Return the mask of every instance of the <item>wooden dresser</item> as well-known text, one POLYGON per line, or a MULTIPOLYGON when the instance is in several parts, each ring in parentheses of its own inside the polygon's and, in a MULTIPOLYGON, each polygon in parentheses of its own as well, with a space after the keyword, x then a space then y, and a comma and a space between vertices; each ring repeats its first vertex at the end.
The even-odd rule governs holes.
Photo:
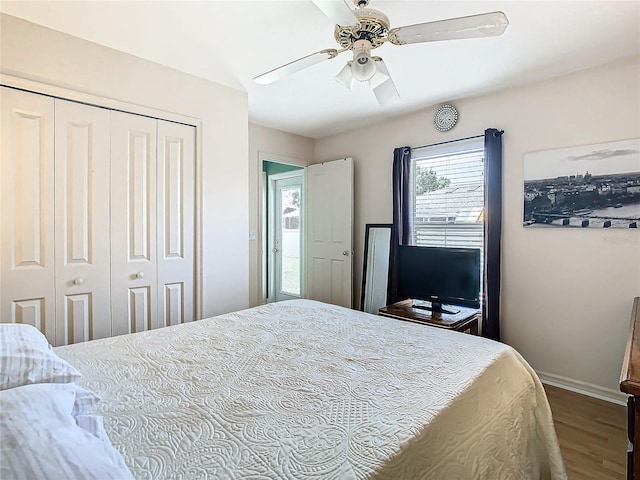
POLYGON ((627 480, 640 480, 640 297, 636 297, 633 304, 629 331, 620 381, 620 390, 629 395, 628 400, 628 432, 629 446, 627 452, 627 480))

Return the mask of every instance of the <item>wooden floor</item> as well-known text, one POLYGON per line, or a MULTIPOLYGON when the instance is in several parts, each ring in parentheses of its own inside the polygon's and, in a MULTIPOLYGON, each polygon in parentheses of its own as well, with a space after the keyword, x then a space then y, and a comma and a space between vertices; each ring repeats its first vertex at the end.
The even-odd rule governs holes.
POLYGON ((626 455, 627 441, 626 424, 627 420, 625 407, 568 391, 563 389, 545 385, 545 387, 554 418, 554 422, 562 453, 570 480, 624 480, 626 473, 626 455))

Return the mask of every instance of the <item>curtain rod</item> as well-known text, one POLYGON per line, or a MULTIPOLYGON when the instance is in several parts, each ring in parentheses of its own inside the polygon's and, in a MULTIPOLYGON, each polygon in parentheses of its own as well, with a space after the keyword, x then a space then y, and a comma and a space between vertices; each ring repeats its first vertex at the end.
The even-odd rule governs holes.
POLYGON ((482 135, 478 135, 464 138, 460 139, 453 140, 431 144, 416 147, 412 147, 413 150, 423 148, 451 143, 478 138, 482 138, 486 135, 483 134, 482 135))

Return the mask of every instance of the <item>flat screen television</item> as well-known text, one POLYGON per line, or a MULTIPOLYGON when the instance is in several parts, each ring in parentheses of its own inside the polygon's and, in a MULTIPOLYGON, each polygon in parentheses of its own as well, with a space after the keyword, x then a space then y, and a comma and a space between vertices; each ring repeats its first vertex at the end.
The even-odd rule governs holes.
POLYGON ((459 310, 443 307, 443 305, 451 305, 475 308, 480 308, 480 249, 407 246, 399 246, 398 277, 398 295, 403 298, 431 302, 431 306, 415 302, 413 307, 445 313, 458 313, 459 310))

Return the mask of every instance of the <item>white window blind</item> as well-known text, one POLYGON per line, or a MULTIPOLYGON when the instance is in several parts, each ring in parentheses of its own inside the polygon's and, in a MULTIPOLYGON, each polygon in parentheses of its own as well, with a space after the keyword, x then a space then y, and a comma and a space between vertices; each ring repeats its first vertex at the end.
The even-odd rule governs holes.
POLYGON ((412 189, 411 193, 414 219, 413 244, 420 246, 483 248, 484 184, 484 138, 472 139, 420 148, 412 150, 412 189))

